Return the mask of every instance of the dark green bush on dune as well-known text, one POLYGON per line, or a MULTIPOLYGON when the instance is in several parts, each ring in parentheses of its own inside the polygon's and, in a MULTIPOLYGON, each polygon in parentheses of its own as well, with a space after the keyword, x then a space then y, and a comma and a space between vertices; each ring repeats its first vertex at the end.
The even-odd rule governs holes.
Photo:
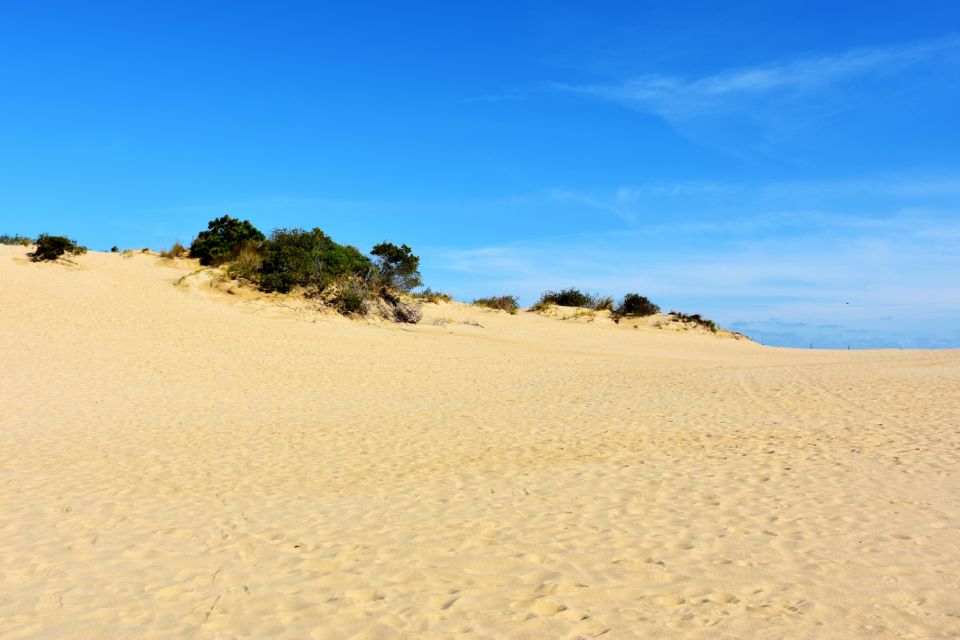
POLYGON ((703 317, 699 314, 687 314, 676 311, 671 311, 668 315, 672 316, 675 320, 686 323, 691 323, 709 330, 714 333, 719 331, 718 325, 713 321, 703 317))
POLYGON ((201 265, 218 265, 235 260, 242 248, 250 244, 262 242, 266 237, 247 220, 240 221, 229 216, 224 216, 209 222, 207 230, 201 232, 191 245, 190 250, 191 257, 199 258, 201 265))
POLYGON ((343 282, 331 299, 330 304, 340 313, 344 315, 363 315, 366 309, 365 304, 369 292, 364 289, 356 279, 343 282))
POLYGON ((201 233, 191 247, 191 255, 200 259, 201 264, 214 266, 226 263, 226 271, 231 277, 246 281, 266 292, 287 293, 297 290, 346 315, 370 314, 394 319, 399 322, 417 322, 420 318, 419 307, 403 295, 420 286, 419 259, 408 246, 383 242, 373 247, 371 259, 356 248, 337 243, 320 229, 275 229, 267 239, 247 221, 239 221, 226 216, 209 222, 208 230, 201 233))
POLYGON ((547 291, 543 293, 537 305, 542 306, 551 304, 555 305, 571 307, 582 307, 591 308, 597 303, 597 297, 586 293, 574 288, 570 288, 557 291, 547 291))
POLYGON ((55 236, 47 234, 41 234, 36 240, 36 250, 30 254, 32 261, 36 262, 45 260, 52 261, 56 260, 66 254, 73 255, 79 255, 87 252, 87 248, 79 245, 74 241, 64 236, 55 236))
POLYGON ((624 296, 623 301, 614 310, 614 315, 618 317, 642 317, 656 314, 660 312, 660 308, 644 296, 634 293, 629 293, 624 296))
POLYGON ((398 246, 392 243, 383 242, 373 247, 371 254, 376 257, 376 264, 381 281, 385 286, 399 291, 408 292, 422 284, 419 268, 419 257, 413 254, 411 248, 405 244, 398 246))
POLYGON ((541 311, 552 305, 585 308, 601 311, 605 310, 613 311, 613 298, 608 296, 602 297, 598 294, 590 294, 572 287, 558 291, 545 291, 538 302, 530 309, 534 311, 541 311))
POLYGON ((338 244, 317 227, 310 231, 299 229, 276 229, 260 247, 259 286, 266 291, 286 293, 297 287, 305 287, 321 291, 340 280, 348 277, 367 279, 375 270, 373 263, 356 248, 338 244))

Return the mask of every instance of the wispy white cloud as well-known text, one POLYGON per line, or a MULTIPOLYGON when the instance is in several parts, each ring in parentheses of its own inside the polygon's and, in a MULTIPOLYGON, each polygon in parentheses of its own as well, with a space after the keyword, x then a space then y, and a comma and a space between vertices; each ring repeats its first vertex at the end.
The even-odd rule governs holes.
POLYGON ((612 214, 624 223, 624 230, 675 231, 678 225, 689 231, 735 232, 760 231, 777 227, 806 225, 811 227, 852 225, 858 227, 888 225, 887 214, 897 214, 900 219, 912 212, 918 218, 942 217, 943 209, 953 210, 952 205, 960 194, 960 180, 953 173, 937 176, 882 176, 852 179, 789 181, 753 184, 745 182, 701 181, 652 182, 601 190, 587 190, 564 187, 549 190, 538 196, 560 204, 577 205, 612 214), (861 210, 859 214, 844 213, 837 203, 852 203, 861 210), (926 202, 926 206, 917 206, 916 202, 926 202))
POLYGON ((672 123, 708 114, 721 114, 740 109, 746 101, 762 99, 790 100, 813 96, 854 78, 895 74, 947 52, 960 49, 960 38, 952 37, 937 40, 887 48, 862 48, 831 55, 805 57, 723 72, 697 78, 687 78, 673 75, 651 74, 612 84, 575 85, 558 83, 552 85, 555 89, 621 103, 660 116, 672 123))

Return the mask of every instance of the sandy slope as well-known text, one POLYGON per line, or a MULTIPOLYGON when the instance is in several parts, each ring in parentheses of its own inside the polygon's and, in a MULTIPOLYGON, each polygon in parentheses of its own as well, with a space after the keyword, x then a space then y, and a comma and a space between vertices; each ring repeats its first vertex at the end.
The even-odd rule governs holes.
POLYGON ((514 317, 456 305, 429 306, 422 326, 400 328, 284 313, 238 298, 172 286, 190 268, 143 255, 88 254, 75 266, 26 263, 21 248, 0 247, 0 636, 7 638, 579 638, 835 638, 868 637, 944 638, 960 636, 960 352, 826 352, 781 350, 705 335, 571 322, 525 314, 514 317))

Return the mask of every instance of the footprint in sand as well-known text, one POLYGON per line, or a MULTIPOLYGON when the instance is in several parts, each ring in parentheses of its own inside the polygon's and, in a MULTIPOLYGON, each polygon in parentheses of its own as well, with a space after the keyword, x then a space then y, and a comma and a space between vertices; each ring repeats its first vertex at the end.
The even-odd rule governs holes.
POLYGON ((668 607, 675 607, 683 604, 687 601, 682 597, 670 594, 663 594, 651 598, 652 602, 658 605, 668 607))
POLYGON ((372 589, 364 589, 360 590, 355 590, 347 592, 343 595, 348 598, 357 602, 366 603, 382 600, 386 597, 383 594, 376 590, 372 589))
POLYGON ((566 606, 546 598, 540 598, 533 602, 530 608, 535 613, 542 616, 554 615, 567 610, 566 606))
POLYGON ((62 607, 62 593, 56 593, 54 594, 48 594, 44 595, 39 598, 35 607, 37 614, 45 614, 50 613, 62 607))
POLYGON ((720 604, 730 604, 739 602, 738 598, 737 598, 731 594, 725 593, 714 593, 707 596, 706 598, 708 601, 720 604))

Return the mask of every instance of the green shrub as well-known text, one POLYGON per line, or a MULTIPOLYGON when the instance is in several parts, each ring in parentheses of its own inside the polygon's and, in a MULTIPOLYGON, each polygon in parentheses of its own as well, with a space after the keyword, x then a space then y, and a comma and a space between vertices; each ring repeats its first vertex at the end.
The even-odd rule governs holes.
POLYGON ((613 312, 616 317, 642 317, 656 314, 660 312, 660 308, 644 296, 634 293, 627 293, 622 301, 613 312))
POLYGON ((540 300, 533 306, 540 309, 545 308, 550 305, 555 305, 571 307, 575 307, 594 308, 602 299, 595 295, 591 295, 574 288, 570 288, 558 291, 547 291, 542 294, 540 300))
POLYGON ((714 333, 718 332, 719 328, 717 324, 713 321, 705 318, 698 314, 686 314, 675 311, 670 311, 668 315, 681 322, 690 323, 706 328, 714 333))
POLYGON ((365 300, 364 289, 361 283, 356 282, 354 279, 348 279, 340 284, 337 291, 330 301, 331 306, 343 315, 362 315, 365 311, 365 300))
POLYGON ((408 292, 422 284, 421 276, 419 272, 419 257, 413 254, 411 248, 404 244, 400 246, 391 243, 383 242, 373 247, 371 254, 376 257, 376 265, 382 281, 385 286, 399 291, 408 292))
POLYGON ((118 247, 115 245, 111 247, 110 251, 113 253, 118 253, 119 251, 118 247))
POLYGON ((2 234, 0 237, 0 245, 16 245, 27 246, 34 243, 31 238, 25 236, 2 234))
POLYGON ((56 260, 65 254, 74 255, 79 255, 87 252, 87 248, 79 245, 74 241, 64 236, 54 236, 47 234, 41 234, 36 240, 36 250, 31 254, 31 258, 34 262, 45 260, 56 260))
POLYGON ((473 302, 474 305, 493 309, 506 311, 512 315, 516 314, 519 308, 519 300, 514 296, 498 296, 475 299, 473 302))
POLYGON ((348 276, 357 276, 367 281, 375 271, 373 263, 355 248, 337 244, 318 228, 308 231, 297 229, 276 229, 260 247, 259 285, 262 290, 286 293, 297 287, 307 287, 322 292, 336 280, 348 276))
POLYGON ((453 296, 439 291, 433 291, 430 287, 423 289, 423 291, 412 294, 413 297, 424 302, 434 303, 443 302, 452 302, 453 296))
POLYGON ((265 239, 264 235, 247 220, 241 221, 228 216, 224 216, 208 222, 208 229, 200 233, 191 245, 190 250, 191 257, 199 258, 201 265, 219 265, 235 259, 243 246, 250 241, 261 242, 265 239))

